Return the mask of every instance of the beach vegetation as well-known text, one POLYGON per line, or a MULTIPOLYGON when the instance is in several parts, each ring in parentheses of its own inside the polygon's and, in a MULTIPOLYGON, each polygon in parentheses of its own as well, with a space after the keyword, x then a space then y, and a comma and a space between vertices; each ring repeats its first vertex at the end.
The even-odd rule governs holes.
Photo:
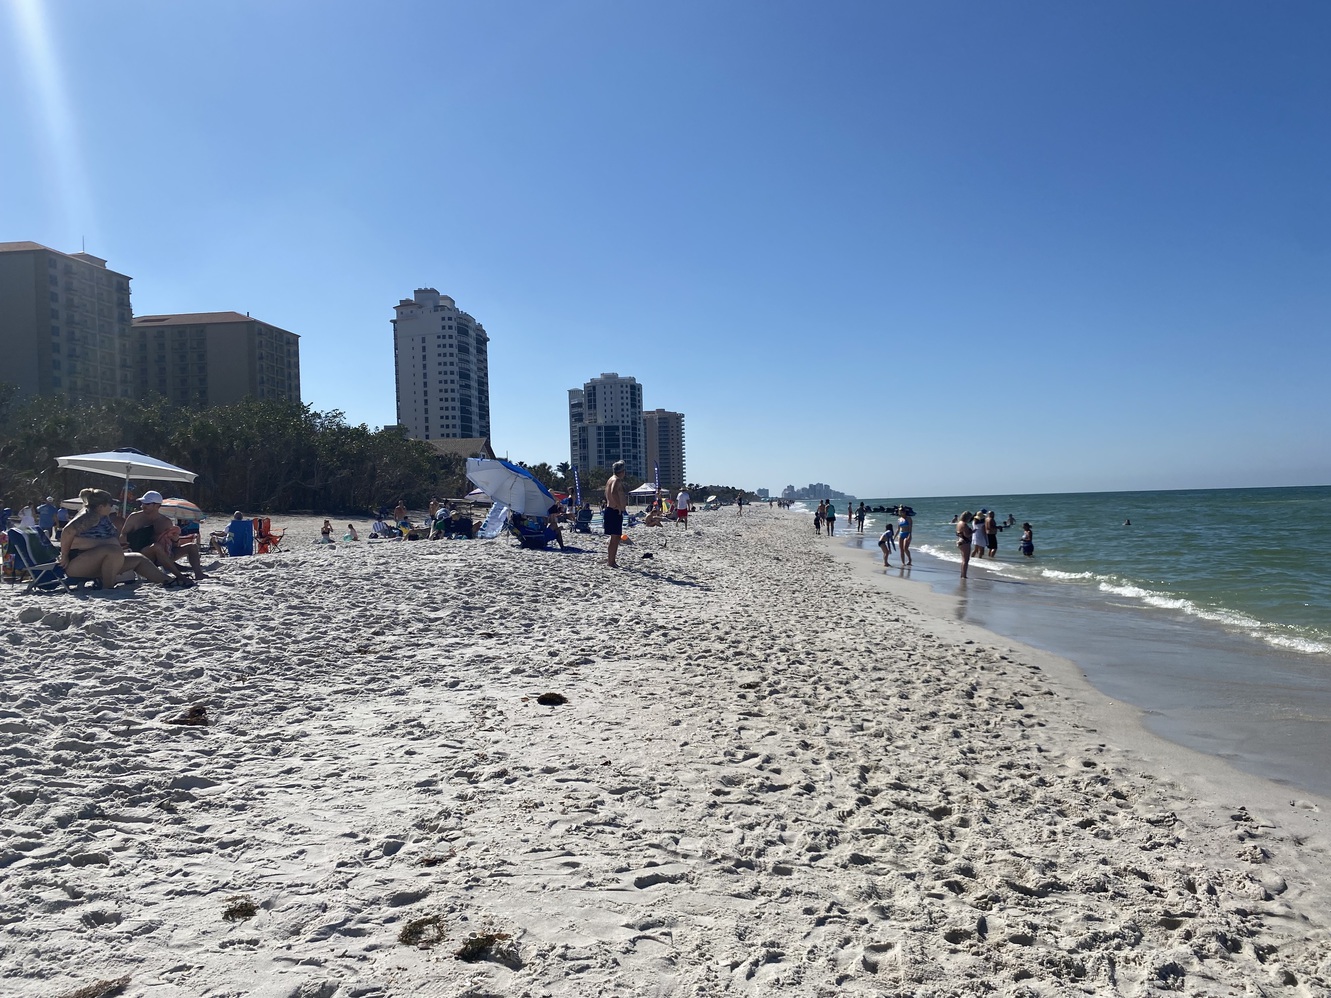
POLYGON ((47 494, 72 495, 88 483, 87 474, 56 469, 56 456, 110 450, 128 446, 199 474, 196 483, 179 487, 183 495, 208 510, 242 509, 249 513, 283 513, 299 510, 354 514, 369 511, 402 498, 410 507, 424 507, 432 497, 461 497, 471 490, 465 476, 465 456, 440 454, 427 442, 410 439, 402 428, 348 424, 342 411, 319 412, 304 404, 275 400, 247 399, 232 405, 200 410, 179 409, 163 399, 86 402, 53 396, 20 397, 11 385, 0 385, 0 494, 16 501, 47 494))
POLYGON ((698 502, 707 497, 716 496, 718 502, 724 504, 734 502, 740 495, 753 496, 753 491, 732 486, 704 485, 690 483, 686 487, 694 501, 698 502))

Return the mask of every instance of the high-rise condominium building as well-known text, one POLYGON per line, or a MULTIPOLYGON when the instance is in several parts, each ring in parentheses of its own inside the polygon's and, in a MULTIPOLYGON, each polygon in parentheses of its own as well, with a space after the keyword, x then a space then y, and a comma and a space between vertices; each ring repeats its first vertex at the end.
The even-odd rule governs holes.
POLYGON ((661 487, 676 493, 685 483, 685 447, 684 414, 659 408, 643 412, 646 467, 646 478, 650 481, 658 481, 661 487))
POLYGON ((594 468, 609 469, 616 460, 623 460, 630 475, 642 479, 648 478, 643 435, 642 388, 633 377, 622 378, 616 373, 604 373, 577 389, 569 389, 569 412, 571 463, 584 472, 594 468))
POLYGON ((394 337, 396 372, 397 420, 412 438, 428 440, 443 438, 489 438, 490 420, 488 373, 488 337, 482 325, 470 315, 456 308, 455 300, 431 288, 417 289, 412 299, 402 299, 395 308, 394 337))
POLYGON ((136 393, 140 398, 157 394, 182 407, 199 408, 232 404, 246 397, 300 402, 299 336, 244 314, 224 312, 137 316, 132 323, 132 351, 136 393))
POLYGON ((133 375, 129 353, 131 314, 129 278, 106 268, 106 261, 86 253, 66 254, 32 242, 1 242, 0 255, 0 381, 16 384, 23 393, 33 395, 61 395, 97 401, 130 396, 133 391, 133 375))

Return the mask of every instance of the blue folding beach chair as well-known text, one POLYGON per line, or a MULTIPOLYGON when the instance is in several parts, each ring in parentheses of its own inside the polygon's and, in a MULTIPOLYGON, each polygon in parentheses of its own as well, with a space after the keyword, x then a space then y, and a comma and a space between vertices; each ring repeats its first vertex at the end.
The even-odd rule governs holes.
POLYGON ((34 527, 10 527, 7 533, 9 551, 13 560, 16 577, 26 574, 29 580, 24 594, 79 588, 91 583, 94 588, 101 588, 101 579, 71 578, 58 563, 58 552, 46 534, 34 527))

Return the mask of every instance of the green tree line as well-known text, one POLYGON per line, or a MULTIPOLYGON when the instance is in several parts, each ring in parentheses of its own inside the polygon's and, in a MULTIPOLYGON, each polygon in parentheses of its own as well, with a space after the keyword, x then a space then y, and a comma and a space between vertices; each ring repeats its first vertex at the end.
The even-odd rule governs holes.
MULTIPOLYGON (((401 428, 349 425, 341 411, 317 412, 307 405, 273 400, 247 399, 236 404, 199 411, 179 409, 162 400, 145 402, 127 399, 96 403, 78 402, 59 397, 20 398, 11 386, 0 385, 0 496, 14 508, 49 494, 66 499, 88 485, 119 491, 112 478, 57 469, 56 456, 104 451, 128 446, 199 474, 195 484, 171 484, 170 490, 210 510, 242 509, 247 514, 310 510, 329 513, 370 511, 403 500, 414 509, 425 506, 431 497, 460 497, 472 488, 465 479, 465 457, 438 454, 427 442, 408 439, 401 428)), ((138 492, 151 486, 136 482, 138 492)))
MULTIPOLYGON (((349 425, 341 411, 320 412, 300 403, 253 399, 200 411, 178 408, 163 399, 81 402, 54 396, 22 397, 12 385, 0 383, 0 501, 16 509, 49 495, 68 499, 88 485, 119 491, 113 478, 57 469, 57 456, 129 447, 197 473, 194 484, 171 484, 170 491, 213 511, 239 509, 248 514, 298 511, 357 514, 401 501, 420 510, 433 498, 460 498, 473 488, 465 477, 465 456, 440 455, 428 442, 410 439, 401 428, 349 425)), ((574 473, 568 462, 524 464, 548 488, 573 494, 574 473)), ((583 499, 599 503, 610 471, 598 468, 579 472, 583 499)), ((716 493, 724 502, 742 491, 732 487, 688 485, 696 501, 716 493)), ((140 492, 152 486, 138 481, 133 486, 140 492)), ((629 490, 642 483, 640 479, 629 479, 629 490)))

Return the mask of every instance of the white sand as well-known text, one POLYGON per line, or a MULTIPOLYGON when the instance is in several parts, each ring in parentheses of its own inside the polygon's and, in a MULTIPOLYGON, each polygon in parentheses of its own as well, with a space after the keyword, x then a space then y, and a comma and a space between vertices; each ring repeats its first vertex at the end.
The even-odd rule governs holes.
POLYGON ((604 539, 577 540, 587 553, 522 552, 507 541, 313 546, 320 520, 290 521, 286 554, 223 562, 199 589, 1 598, 0 705, 0 994, 49 997, 129 975, 129 996, 686 995, 1325 995, 1331 992, 1326 803, 1289 792, 1143 735, 1132 713, 1089 690, 1071 665, 946 619, 947 601, 884 589, 868 570, 832 557, 794 514, 753 508, 697 515, 692 529, 637 530, 618 572, 602 566, 604 539), (404 925, 431 918, 443 938, 430 947, 398 943, 404 925), (479 933, 507 936, 469 963, 455 953, 479 933), (207 707, 208 728, 165 724, 193 704, 207 707), (237 897, 254 902, 253 918, 223 919, 237 897), (565 706, 538 706, 545 691, 566 695, 565 706), (20 625, 20 611, 37 607, 45 619, 20 625))

